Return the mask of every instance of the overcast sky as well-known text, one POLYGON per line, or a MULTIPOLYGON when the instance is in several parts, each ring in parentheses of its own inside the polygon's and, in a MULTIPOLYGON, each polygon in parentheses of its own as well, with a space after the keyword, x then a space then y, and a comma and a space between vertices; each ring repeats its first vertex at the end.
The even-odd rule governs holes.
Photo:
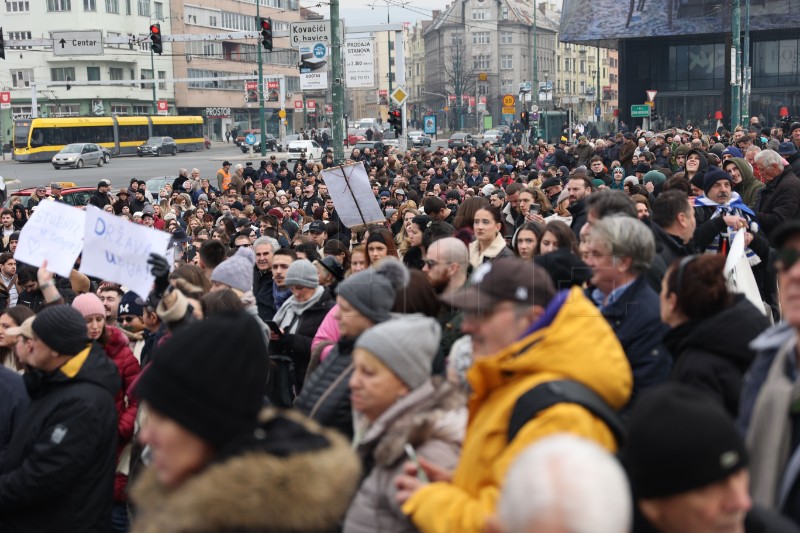
MULTIPOLYGON (((348 26, 372 25, 385 23, 387 19, 387 3, 392 6, 388 7, 390 23, 414 22, 421 19, 431 19, 431 10, 436 9, 442 9, 448 4, 447 0, 434 0, 405 2, 400 0, 340 0, 340 14, 348 26)), ((313 0, 302 0, 301 5, 324 14, 328 19, 329 7, 327 2, 320 4, 313 4, 313 0)))

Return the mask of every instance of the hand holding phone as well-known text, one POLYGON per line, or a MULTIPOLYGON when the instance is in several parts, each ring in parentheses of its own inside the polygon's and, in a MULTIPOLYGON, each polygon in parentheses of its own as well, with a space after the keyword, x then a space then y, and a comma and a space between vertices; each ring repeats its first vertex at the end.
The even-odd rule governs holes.
POLYGON ((272 332, 274 334, 279 337, 283 336, 284 334, 276 322, 272 321, 266 321, 266 324, 272 332))
POLYGON ((423 482, 428 483, 429 479, 421 465, 417 457, 415 450, 411 444, 405 443, 404 448, 405 452, 410 461, 412 461, 416 466, 416 475, 419 480, 423 482))

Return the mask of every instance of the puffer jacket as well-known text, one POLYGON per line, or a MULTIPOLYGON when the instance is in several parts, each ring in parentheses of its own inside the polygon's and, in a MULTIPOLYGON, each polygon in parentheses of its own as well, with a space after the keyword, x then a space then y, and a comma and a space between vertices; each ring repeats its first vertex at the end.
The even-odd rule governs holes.
MULTIPOLYGON (((115 399, 115 403, 118 420, 118 431, 116 455, 116 460, 119 461, 124 449, 132 440, 138 404, 137 400, 133 397, 128 395, 129 388, 136 379, 140 371, 140 365, 129 347, 126 335, 118 328, 106 325, 106 340, 103 346, 105 352, 116 366, 122 381, 122 387, 118 392, 115 399)), ((126 501, 126 495, 127 475, 119 472, 115 474, 114 493, 114 500, 120 502, 126 501)))
POLYGON ((630 366, 620 343, 594 304, 577 287, 560 293, 548 306, 544 315, 522 339, 492 355, 475 360, 467 375, 473 393, 469 401, 469 421, 460 459, 451 482, 430 483, 417 491, 403 504, 403 510, 420 530, 429 533, 449 533, 457 523, 459 533, 477 533, 485 531, 487 519, 493 515, 508 468, 522 451, 543 437, 565 432, 585 437, 613 452, 617 447, 614 436, 603 421, 577 405, 561 403, 544 410, 524 425, 510 443, 507 439, 510 417, 517 400, 525 393, 541 383, 564 379, 572 379, 586 385, 603 398, 612 409, 620 409, 629 402, 633 380, 630 366))
POLYGON ((343 437, 335 431, 324 429, 296 412, 265 409, 259 417, 259 427, 252 439, 219 453, 212 463, 174 489, 168 489, 161 484, 152 468, 146 470, 134 486, 130 496, 138 508, 137 520, 133 524, 132 533, 227 533, 231 532, 264 533, 328 533, 335 530, 345 513, 358 484, 360 468, 358 458, 343 437))
POLYGON ((739 172, 742 177, 742 181, 738 184, 734 186, 733 190, 739 194, 743 203, 752 209, 755 207, 759 190, 764 187, 764 183, 758 180, 754 177, 752 168, 746 160, 741 158, 731 158, 730 161, 738 168, 739 172))
POLYGON ((343 338, 338 341, 329 354, 317 369, 307 379, 302 391, 295 401, 294 407, 313 420, 326 427, 336 429, 349 438, 353 437, 353 423, 350 396, 349 379, 353 372, 352 353, 356 338, 343 338))
POLYGON ((30 369, 23 377, 31 402, 20 425, 15 432, 0 465, 0 531, 7 533, 48 533, 54 531, 90 533, 104 533, 110 530, 117 427, 114 399, 118 392, 120 380, 117 370, 98 343, 92 343, 57 370, 47 373, 30 369))
POLYGON ((407 459, 404 449, 405 443, 413 446, 417 455, 443 468, 452 469, 457 464, 466 424, 465 396, 450 383, 439 381, 433 382, 429 380, 395 403, 367 428, 363 436, 357 444, 357 451, 365 465, 371 465, 371 469, 362 482, 345 518, 343 533, 415 533, 417 529, 402 511, 396 497, 395 478, 402 473, 403 465, 407 459))

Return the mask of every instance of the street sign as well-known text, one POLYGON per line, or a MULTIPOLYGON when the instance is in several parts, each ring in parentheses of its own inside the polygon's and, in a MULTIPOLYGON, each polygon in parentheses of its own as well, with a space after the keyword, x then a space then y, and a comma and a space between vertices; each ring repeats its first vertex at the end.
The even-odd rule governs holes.
POLYGON ((0 92, 0 109, 10 109, 11 107, 11 93, 9 92, 0 92))
POLYGON ((245 140, 246 144, 251 145, 255 145, 257 141, 256 137, 257 136, 252 133, 250 133, 246 135, 245 140))
POLYGON ((654 101, 657 94, 657 91, 655 90, 648 90, 646 91, 647 95, 647 100, 650 101, 654 101))
POLYGON ((302 110, 304 106, 302 100, 295 100, 294 103, 294 108, 300 110, 302 110))
POLYGON ((53 40, 53 52, 54 56, 72 56, 85 55, 94 56, 103 55, 102 32, 98 30, 84 31, 52 32, 51 36, 53 40))
POLYGON ((487 73, 483 72, 480 72, 478 76, 479 81, 484 82, 488 80, 488 76, 487 73))
POLYGON ((513 106, 509 107, 502 107, 502 114, 511 114, 511 115, 515 114, 516 110, 517 109, 513 106))
POLYGON ((595 108, 595 114, 596 116, 600 116, 601 114, 601 109, 599 106, 595 108))
POLYGON ((344 44, 345 84, 347 88, 352 89, 365 88, 369 89, 375 87, 375 74, 374 39, 347 39, 344 44))
POLYGON ((647 105, 631 105, 631 117, 635 118, 650 117, 650 107, 647 105))
POLYGON ((285 109, 280 109, 278 113, 279 117, 282 119, 286 118, 286 113, 285 109))
POLYGON ((519 92, 522 93, 529 93, 531 90, 531 83, 529 82, 523 82, 519 84, 519 92))
POLYGON ((533 105, 531 108, 531 110, 534 114, 535 113, 539 111, 539 107, 537 105, 533 105))
POLYGON ((158 100, 157 103, 157 110, 158 114, 163 115, 167 115, 169 112, 168 101, 166 100, 158 100))
POLYGON ((653 101, 648 101, 644 104, 651 108, 655 107, 655 102, 653 101))
POLYGON ((512 95, 504 95, 502 101, 504 107, 510 107, 514 106, 516 101, 514 96, 512 95))
POLYGON ((403 86, 398 86, 390 95, 392 99, 398 104, 396 105, 402 106, 407 99, 408 98, 408 94, 403 86))
POLYGON ((300 46, 315 43, 321 43, 330 46, 331 42, 331 27, 330 20, 321 20, 323 21, 303 22, 299 22, 291 23, 290 27, 289 38, 290 45, 295 48, 299 48, 300 46))

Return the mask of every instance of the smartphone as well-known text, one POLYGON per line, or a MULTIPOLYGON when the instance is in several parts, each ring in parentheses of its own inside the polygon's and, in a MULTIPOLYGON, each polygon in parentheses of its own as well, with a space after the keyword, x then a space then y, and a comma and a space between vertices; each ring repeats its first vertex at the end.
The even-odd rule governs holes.
POLYGON ((421 466, 415 451, 411 444, 405 443, 404 448, 405 452, 408 458, 416 465, 417 469, 417 478, 421 481, 426 483, 430 482, 425 472, 421 466))
POLYGON ((535 214, 539 214, 541 211, 541 205, 537 203, 533 203, 530 209, 531 213, 535 214))
POLYGON ((283 336, 283 333, 276 322, 272 321, 266 321, 266 324, 272 332, 279 336, 283 336))

